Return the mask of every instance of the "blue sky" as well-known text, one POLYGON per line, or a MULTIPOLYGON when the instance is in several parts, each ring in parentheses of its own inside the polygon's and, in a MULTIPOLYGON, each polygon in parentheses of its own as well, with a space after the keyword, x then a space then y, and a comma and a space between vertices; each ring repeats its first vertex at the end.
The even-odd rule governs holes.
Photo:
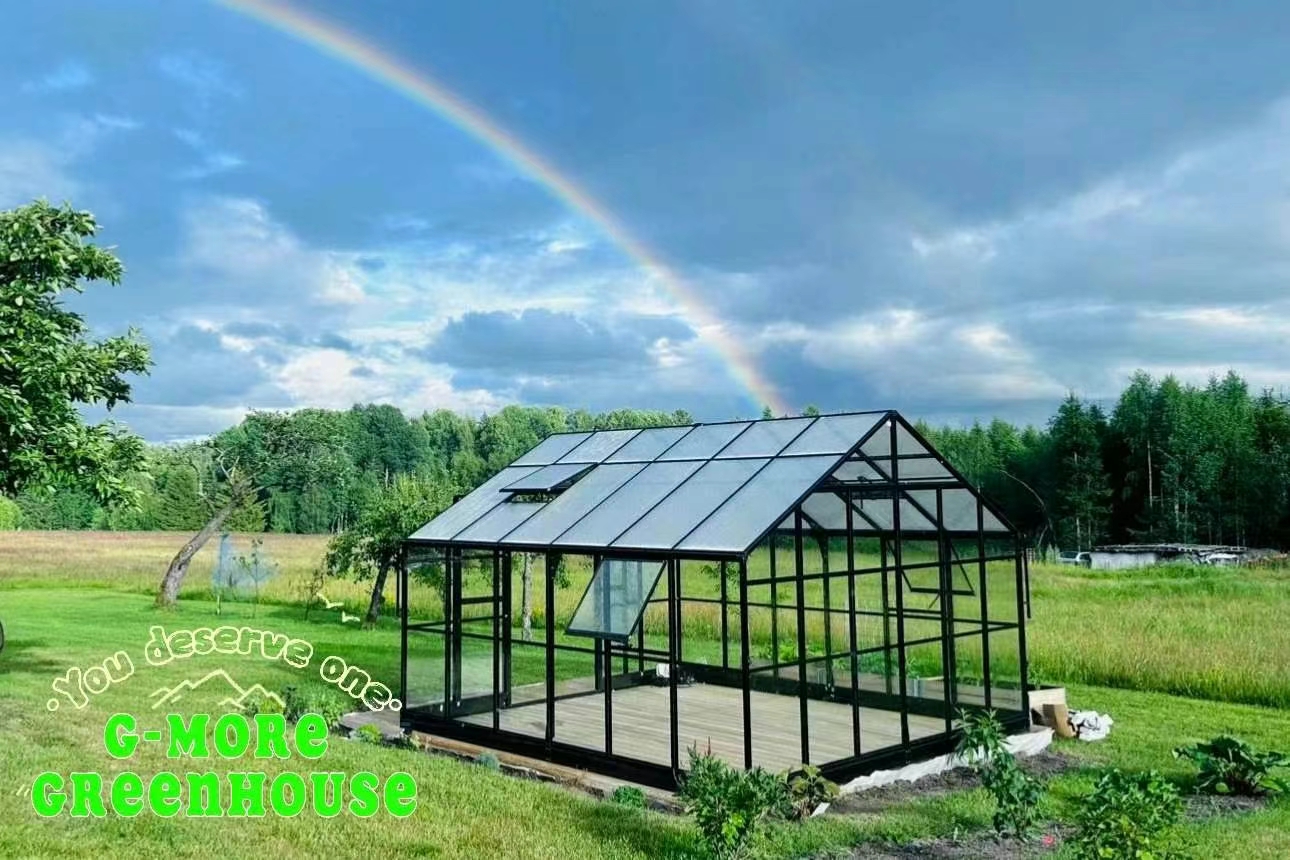
MULTIPOLYGON (((895 407, 934 421, 1043 420, 1067 391, 1110 399, 1137 367, 1198 382, 1234 367, 1258 386, 1284 387, 1290 362, 1290 9, 1279 3, 861 3, 857 2, 453 3, 327 1, 295 3, 434 76, 583 186, 702 296, 788 402, 833 410, 895 407)), ((137 325, 153 345, 157 366, 118 416, 152 440, 186 438, 226 427, 250 409, 394 402, 412 414, 442 406, 477 413, 519 401, 589 408, 684 407, 703 419, 757 413, 711 346, 710 332, 591 222, 467 133, 339 60, 219 5, 170 0, 46 0, 7 8, 0 56, 0 207, 43 196, 94 210, 128 268, 121 288, 96 288, 77 304, 103 334, 137 325)))

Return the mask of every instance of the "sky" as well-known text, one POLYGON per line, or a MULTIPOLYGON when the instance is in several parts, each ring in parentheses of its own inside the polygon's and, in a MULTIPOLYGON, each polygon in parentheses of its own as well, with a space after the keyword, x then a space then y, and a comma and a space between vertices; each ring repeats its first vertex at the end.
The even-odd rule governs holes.
POLYGON ((478 415, 514 403, 586 408, 685 408, 701 420, 756 416, 771 393, 783 409, 896 409, 940 424, 995 418, 1042 423, 1069 391, 1109 405, 1136 368, 1197 383, 1235 368, 1257 389, 1286 387, 1290 348, 1290 7, 1278 2, 1087 2, 1083 4, 660 0, 646 4, 299 0, 290 7, 448 91, 599 207, 581 206, 504 150, 348 61, 229 5, 183 0, 42 0, 8 5, 0 43, 0 208, 42 197, 92 210, 127 268, 121 286, 95 285, 73 302, 102 336, 137 327, 152 346, 156 366, 114 416, 154 442, 192 438, 223 429, 252 409, 345 408, 357 402, 393 402, 411 415, 443 407, 478 415))

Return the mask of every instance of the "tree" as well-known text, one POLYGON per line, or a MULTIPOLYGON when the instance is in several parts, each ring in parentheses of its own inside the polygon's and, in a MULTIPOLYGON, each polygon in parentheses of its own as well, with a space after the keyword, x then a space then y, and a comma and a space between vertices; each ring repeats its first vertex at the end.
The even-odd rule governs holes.
POLYGON ((132 499, 135 488, 124 478, 143 464, 143 444, 137 437, 110 421, 88 426, 79 412, 79 406, 102 404, 108 409, 130 400, 131 389, 125 375, 146 373, 151 364, 148 348, 132 328, 126 335, 95 341, 88 337, 88 326, 82 316, 66 309, 62 300, 67 291, 82 293, 85 282, 102 281, 119 285, 124 267, 111 252, 86 242, 99 228, 91 213, 37 202, 0 214, 0 491, 13 496, 26 487, 80 486, 104 504, 132 499))
POLYGON ((409 476, 399 476, 390 485, 371 497, 351 526, 330 540, 324 561, 324 567, 331 576, 351 576, 357 580, 373 579, 373 586, 366 618, 367 623, 374 624, 379 618, 384 602, 384 589, 389 572, 397 563, 401 544, 405 538, 448 506, 451 501, 451 492, 443 482, 421 481, 409 476))
POLYGON ((1085 406, 1075 395, 1071 395, 1063 403, 1050 423, 1050 432, 1058 482, 1056 492, 1056 514, 1057 526, 1066 542, 1076 549, 1091 547, 1105 534, 1110 509, 1109 502, 1110 492, 1103 460, 1103 441, 1106 434, 1106 421, 1100 409, 1094 405, 1085 406))

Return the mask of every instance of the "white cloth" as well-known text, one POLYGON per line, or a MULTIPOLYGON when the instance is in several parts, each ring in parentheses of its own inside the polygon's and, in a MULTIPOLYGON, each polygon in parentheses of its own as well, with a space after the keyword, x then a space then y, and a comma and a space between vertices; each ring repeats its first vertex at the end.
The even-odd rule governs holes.
POLYGON ((1084 711, 1072 711, 1069 715, 1069 721, 1078 739, 1086 741, 1095 741, 1104 739, 1109 733, 1114 721, 1110 716, 1090 710, 1084 711))

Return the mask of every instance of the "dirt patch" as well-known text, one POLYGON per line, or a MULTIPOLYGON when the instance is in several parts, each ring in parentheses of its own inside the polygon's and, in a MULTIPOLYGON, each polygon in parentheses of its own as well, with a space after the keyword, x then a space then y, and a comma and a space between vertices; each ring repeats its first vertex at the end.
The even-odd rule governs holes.
POLYGON ((1190 795, 1184 797, 1184 815, 1188 821, 1198 821, 1216 817, 1244 814, 1260 810, 1266 806, 1269 800, 1265 797, 1220 796, 1211 795, 1190 795))
MULTIPOLYGON (((843 796, 831 805, 828 813, 849 814, 881 812, 891 806, 917 799, 980 787, 980 779, 966 767, 928 776, 913 782, 903 781, 843 796)), ((1061 753, 1047 750, 1035 755, 1020 759, 1023 770, 1043 781, 1060 773, 1084 766, 1079 760, 1061 753)), ((940 856, 936 855, 912 855, 917 856, 940 856)))
POLYGON ((978 857, 987 860, 1001 860, 1005 858, 1030 858, 1051 856, 1059 850, 1061 843, 1060 837, 1052 837, 1023 844, 1012 840, 1000 840, 988 835, 979 835, 958 840, 945 839, 923 840, 901 846, 881 844, 864 845, 857 849, 853 857, 899 858, 906 860, 913 858, 934 858, 938 860, 971 860, 978 857))

